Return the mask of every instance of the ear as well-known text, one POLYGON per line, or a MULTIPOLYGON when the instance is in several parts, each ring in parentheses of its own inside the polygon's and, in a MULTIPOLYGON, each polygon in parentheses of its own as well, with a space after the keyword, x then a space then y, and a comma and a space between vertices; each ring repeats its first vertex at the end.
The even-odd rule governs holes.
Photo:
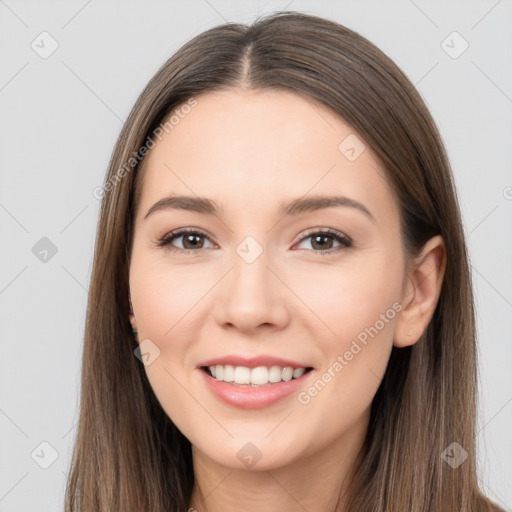
POLYGON ((424 246, 420 255, 412 261, 408 268, 401 303, 403 307, 397 319, 395 326, 394 343, 395 347, 403 347, 412 345, 418 341, 427 328, 436 308, 441 290, 446 267, 446 247, 442 237, 438 235, 430 239, 424 246))
POLYGON ((129 294, 128 299, 130 315, 129 317, 132 328, 137 329, 137 327, 132 305, 130 296, 129 294))

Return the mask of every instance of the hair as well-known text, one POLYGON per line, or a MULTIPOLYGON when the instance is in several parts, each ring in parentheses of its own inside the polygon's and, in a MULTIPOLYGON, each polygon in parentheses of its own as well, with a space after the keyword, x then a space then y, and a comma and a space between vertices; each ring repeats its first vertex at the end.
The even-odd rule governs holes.
POLYGON ((441 234, 446 244, 446 271, 435 313, 419 341, 412 346, 392 349, 386 372, 371 405, 370 421, 360 459, 346 501, 346 510, 374 512, 433 512, 461 510, 472 512, 499 510, 479 489, 476 467, 477 370, 474 302, 467 250, 453 176, 441 137, 421 96, 397 65, 365 37, 333 21, 297 12, 279 12, 259 18, 251 25, 229 23, 206 30, 182 46, 155 74, 138 98, 123 127, 113 151, 103 189, 86 317, 82 365, 79 419, 66 490, 65 512, 160 512, 187 510, 194 483, 191 444, 164 412, 153 391, 141 362, 133 355, 137 346, 129 322, 129 269, 135 214, 140 193, 143 150, 173 110, 207 91, 272 89, 288 91, 323 103, 354 128, 379 158, 399 206, 403 249, 408 259, 416 256, 430 237, 441 234), (454 441, 467 452, 467 458, 456 470, 444 461, 441 454, 454 441))

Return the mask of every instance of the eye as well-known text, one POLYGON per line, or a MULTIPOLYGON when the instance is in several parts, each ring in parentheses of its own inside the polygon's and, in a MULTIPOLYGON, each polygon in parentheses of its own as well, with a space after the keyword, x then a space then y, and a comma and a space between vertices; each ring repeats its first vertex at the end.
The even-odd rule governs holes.
MULTIPOLYGON (((171 232, 159 239, 156 245, 159 247, 165 247, 170 251, 198 252, 195 249, 204 249, 204 240, 209 240, 208 236, 200 230, 193 228, 184 228, 171 232), (177 247, 172 244, 176 239, 182 239, 182 247, 177 247)), ((344 235, 332 229, 317 230, 315 231, 310 231, 309 234, 301 239, 300 244, 311 238, 310 246, 317 250, 312 251, 322 254, 329 254, 343 250, 352 246, 352 241, 344 235), (334 242, 338 242, 338 246, 333 246, 334 242)))
POLYGON ((309 239, 311 239, 310 245, 314 248, 319 248, 319 250, 313 251, 322 254, 329 254, 343 250, 352 246, 352 241, 344 235, 334 230, 328 229, 325 229, 312 232, 310 230, 309 234, 301 239, 301 243, 309 239), (333 248, 333 240, 339 243, 339 246, 333 248))
POLYGON ((184 228, 172 232, 159 239, 157 245, 159 247, 166 247, 170 251, 195 251, 195 249, 203 249, 204 243, 201 239, 209 239, 202 231, 192 228, 184 228), (177 247, 172 245, 173 240, 182 238, 182 247, 177 247))

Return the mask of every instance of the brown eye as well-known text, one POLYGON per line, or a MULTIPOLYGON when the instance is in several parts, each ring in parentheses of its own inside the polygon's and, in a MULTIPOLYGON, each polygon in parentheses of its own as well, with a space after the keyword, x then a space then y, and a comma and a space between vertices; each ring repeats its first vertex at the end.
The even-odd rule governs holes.
POLYGON ((165 247, 171 251, 177 250, 178 251, 193 251, 204 248, 204 240, 208 240, 208 237, 200 231, 191 229, 183 229, 173 232, 172 232, 160 239, 157 245, 160 247, 165 247), (173 241, 182 239, 182 247, 176 247, 173 243, 173 241))
MULTIPOLYGON (((208 236, 202 232, 195 229, 180 229, 166 235, 157 242, 157 247, 165 247, 170 251, 176 251, 197 252, 197 250, 205 248, 205 240, 209 240, 208 236), (181 239, 181 247, 177 247, 174 242, 181 239)), ((352 241, 344 235, 334 230, 324 230, 320 231, 312 232, 301 239, 300 244, 311 238, 310 246, 314 252, 322 254, 331 254, 342 250, 352 246, 352 241)))
POLYGON ((347 248, 352 246, 351 240, 347 237, 336 231, 329 230, 313 232, 302 238, 300 244, 311 238, 310 246, 314 249, 314 252, 325 253, 333 253, 347 248), (338 246, 333 246, 334 242, 338 242, 338 246))

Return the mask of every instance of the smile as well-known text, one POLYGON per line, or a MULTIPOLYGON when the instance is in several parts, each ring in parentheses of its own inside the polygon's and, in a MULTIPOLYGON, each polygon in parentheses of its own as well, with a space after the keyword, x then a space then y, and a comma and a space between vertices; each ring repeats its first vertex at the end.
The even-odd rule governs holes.
POLYGON ((260 409, 268 407, 285 398, 296 395, 306 388, 312 377, 315 373, 311 367, 299 367, 295 368, 283 366, 259 366, 251 368, 246 366, 224 365, 200 366, 199 373, 202 377, 203 384, 212 395, 223 403, 241 409, 260 409))
POLYGON ((236 386, 242 385, 256 387, 283 382, 287 382, 299 378, 313 368, 293 368, 289 366, 283 367, 275 365, 269 367, 265 366, 260 366, 252 368, 244 366, 222 365, 214 365, 207 367, 202 367, 209 375, 218 381, 229 383, 236 386))

